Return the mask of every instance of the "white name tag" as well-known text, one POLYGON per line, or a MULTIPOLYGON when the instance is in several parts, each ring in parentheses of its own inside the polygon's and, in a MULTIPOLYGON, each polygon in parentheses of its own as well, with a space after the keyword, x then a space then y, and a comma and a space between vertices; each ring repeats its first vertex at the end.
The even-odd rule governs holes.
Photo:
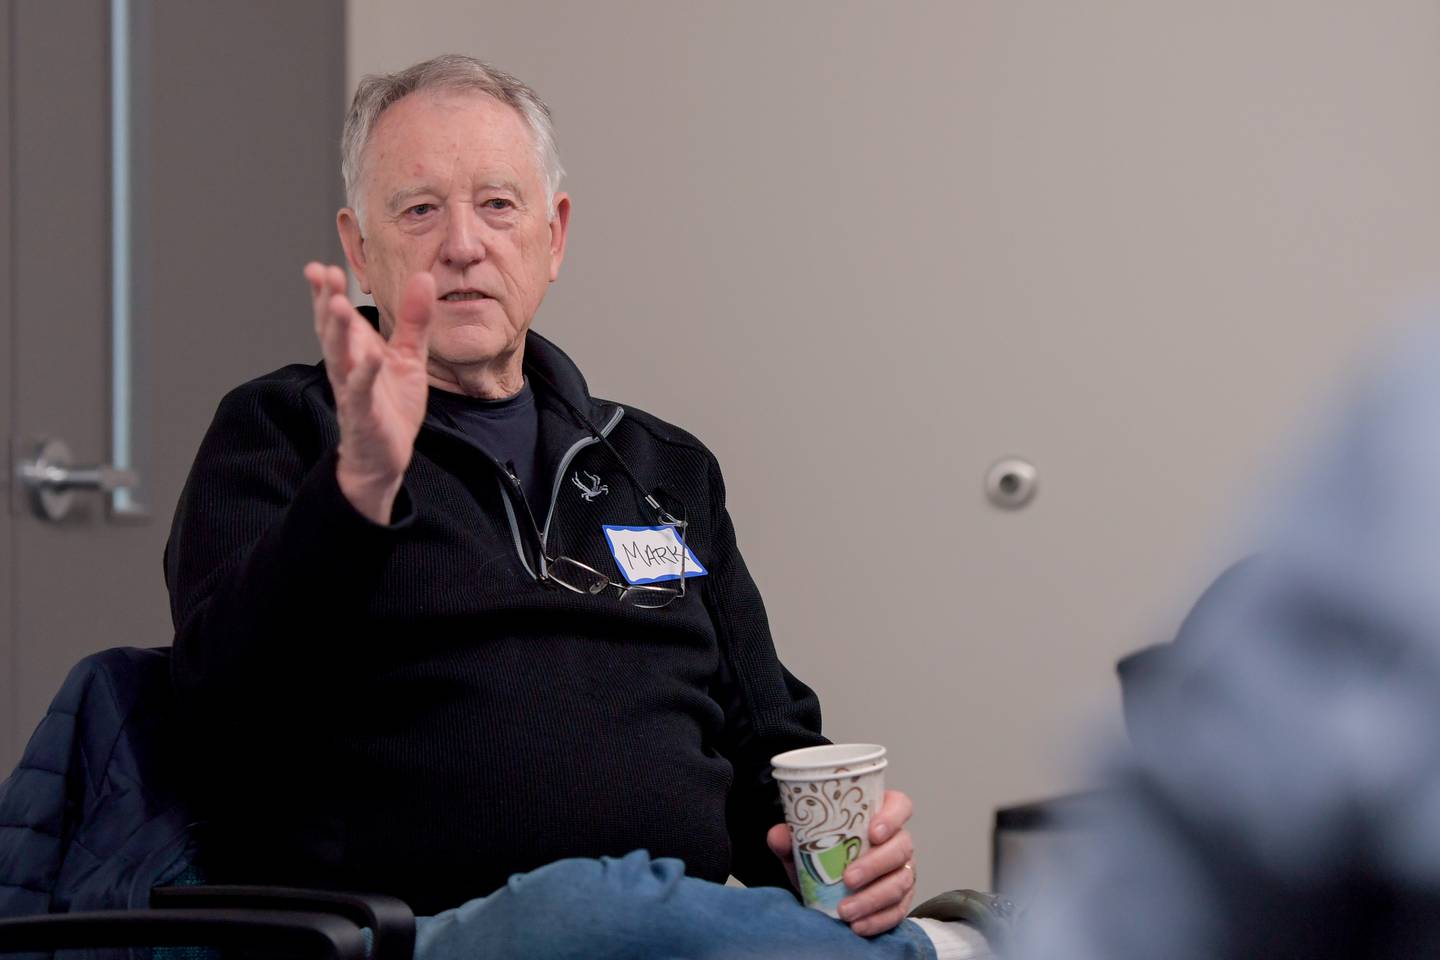
POLYGON ((686 578, 707 575, 708 571, 702 566, 694 552, 682 543, 673 527, 665 526, 642 527, 606 524, 602 526, 615 560, 623 575, 630 584, 645 584, 680 579, 683 552, 683 571, 686 578))

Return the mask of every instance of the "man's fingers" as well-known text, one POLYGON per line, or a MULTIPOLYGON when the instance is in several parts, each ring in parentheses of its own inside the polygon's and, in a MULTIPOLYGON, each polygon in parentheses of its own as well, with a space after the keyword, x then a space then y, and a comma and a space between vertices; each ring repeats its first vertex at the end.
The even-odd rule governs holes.
POLYGON ((867 853, 845 869, 843 879, 847 886, 855 891, 878 879, 899 870, 914 857, 913 842, 909 831, 903 830, 887 842, 871 848, 867 853))
MULTIPOLYGON (((863 919, 872 922, 897 906, 907 909, 916 883, 915 873, 912 867, 904 866, 891 872, 840 903, 838 911, 843 919, 852 924, 863 919)), ((855 932, 868 934, 890 928, 891 924, 871 930, 862 930, 857 927, 855 932)), ((903 909, 899 917, 904 915, 903 909)))
POLYGON ((881 808, 873 819, 870 828, 870 840, 872 844, 880 845, 904 828, 913 813, 913 805, 908 795, 900 791, 887 789, 881 808))
POLYGON ((312 297, 319 293, 324 282, 325 265, 312 260, 303 267, 303 274, 310 286, 312 297))
POLYGON ((427 273, 417 273, 408 280, 403 294, 395 329, 391 338, 391 345, 399 352, 423 359, 428 351, 428 332, 436 300, 436 291, 433 277, 427 273))
POLYGON ((842 901, 839 907, 841 918, 849 922, 856 934, 872 936, 894 928, 908 912, 915 884, 912 838, 905 826, 913 812, 913 804, 903 791, 886 791, 883 802, 870 827, 871 849, 844 871, 844 882, 856 893, 842 901))
POLYGON ((772 827, 766 834, 766 842, 772 852, 780 861, 783 866, 793 888, 798 890, 798 886, 792 841, 792 832, 788 824, 782 822, 772 827))
POLYGON ((337 393, 347 378, 351 368, 350 318, 346 312, 334 310, 331 304, 327 300, 321 307, 323 318, 321 322, 320 339, 324 359, 331 382, 337 393))
POLYGON ((766 842, 772 852, 783 861, 789 861, 793 859, 792 833, 790 827, 784 823, 780 823, 771 828, 766 834, 766 842))
POLYGON ((327 304, 328 296, 325 281, 325 266, 317 262, 311 262, 306 265, 303 272, 311 292, 313 321, 316 335, 323 347, 328 318, 327 304))
POLYGON ((346 381, 346 392, 353 399, 363 399, 368 405, 368 396, 383 365, 383 352, 376 350, 371 350, 357 362, 346 381))
POLYGON ((381 346, 378 336, 342 294, 331 294, 325 306, 327 317, 322 343, 325 361, 334 387, 338 390, 345 382, 363 355, 373 348, 381 346))
POLYGON ((910 908, 910 897, 908 894, 899 904, 866 917, 862 920, 852 923, 851 928, 856 934, 867 937, 875 936, 893 929, 907 916, 910 908))
POLYGON ((336 294, 344 295, 347 286, 344 272, 339 268, 334 266, 312 261, 305 266, 303 273, 310 287, 316 335, 323 345, 327 330, 333 317, 329 307, 331 298, 336 294))
POLYGON ((325 274, 328 285, 332 293, 345 293, 348 288, 348 282, 344 271, 338 266, 330 265, 325 267, 325 274))

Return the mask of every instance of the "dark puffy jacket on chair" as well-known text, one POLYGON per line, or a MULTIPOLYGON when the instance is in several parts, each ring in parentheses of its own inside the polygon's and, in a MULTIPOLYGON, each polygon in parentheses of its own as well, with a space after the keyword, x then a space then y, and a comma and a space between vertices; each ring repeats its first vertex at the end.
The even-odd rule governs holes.
POLYGON ((185 762, 177 753, 169 649, 116 648, 87 657, 72 669, 29 743, 17 768, 0 787, 0 917, 92 910, 148 907, 151 887, 172 882, 192 865, 195 856, 194 821, 175 788, 185 762))

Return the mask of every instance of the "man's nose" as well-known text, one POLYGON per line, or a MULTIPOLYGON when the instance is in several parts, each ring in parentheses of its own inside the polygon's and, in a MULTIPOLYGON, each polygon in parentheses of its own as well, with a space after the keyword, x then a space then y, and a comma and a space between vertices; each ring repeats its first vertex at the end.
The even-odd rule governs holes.
POLYGON ((461 270, 484 259, 485 249, 483 238, 483 226, 472 206, 465 204, 457 204, 448 211, 446 233, 440 252, 441 259, 448 266, 461 270))

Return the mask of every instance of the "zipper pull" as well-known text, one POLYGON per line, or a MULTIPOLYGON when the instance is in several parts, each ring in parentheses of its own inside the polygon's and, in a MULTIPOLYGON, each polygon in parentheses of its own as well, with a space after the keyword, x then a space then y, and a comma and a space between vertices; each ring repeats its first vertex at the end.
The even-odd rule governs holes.
POLYGON ((507 475, 517 490, 522 488, 522 484, 514 466, 513 461, 506 461, 505 468, 507 475))

